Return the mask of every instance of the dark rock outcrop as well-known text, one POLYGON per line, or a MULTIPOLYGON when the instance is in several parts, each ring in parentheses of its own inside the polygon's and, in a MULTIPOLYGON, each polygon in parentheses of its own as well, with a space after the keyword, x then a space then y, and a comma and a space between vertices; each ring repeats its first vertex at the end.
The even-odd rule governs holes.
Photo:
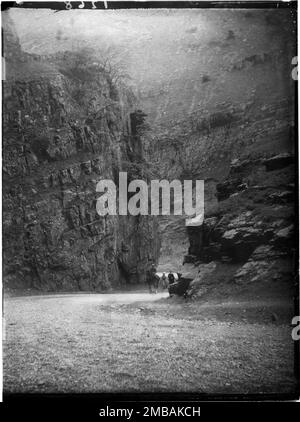
MULTIPOLYGON (((292 277, 294 255, 296 246, 296 241, 294 235, 294 214, 293 201, 295 197, 291 181, 294 173, 293 160, 292 156, 288 154, 281 154, 267 159, 260 159, 234 160, 227 178, 221 185, 217 185, 220 201, 217 207, 205 217, 202 226, 195 228, 188 228, 190 247, 189 254, 193 253, 193 259, 188 259, 191 255, 185 256, 185 262, 197 263, 200 270, 203 264, 217 261, 240 266, 233 279, 238 283, 268 279, 292 277), (240 184, 247 184, 247 189, 239 190, 240 184), (269 166, 265 163, 272 163, 272 173, 269 166)), ((199 286, 203 284, 202 277, 197 276, 191 286, 195 284, 197 292, 201 290, 199 286)))

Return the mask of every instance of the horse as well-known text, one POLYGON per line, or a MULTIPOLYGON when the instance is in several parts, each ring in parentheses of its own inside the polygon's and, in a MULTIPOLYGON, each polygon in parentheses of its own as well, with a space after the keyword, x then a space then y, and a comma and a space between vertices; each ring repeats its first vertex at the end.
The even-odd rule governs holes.
MULTIPOLYGON (((157 272, 156 275, 159 279, 159 284, 161 284, 163 290, 167 289, 169 285, 168 277, 169 273, 169 272, 157 272), (166 278, 165 280, 162 279, 164 273, 166 278)), ((173 272, 174 277, 175 281, 175 282, 179 280, 180 276, 180 274, 176 272, 173 272)))

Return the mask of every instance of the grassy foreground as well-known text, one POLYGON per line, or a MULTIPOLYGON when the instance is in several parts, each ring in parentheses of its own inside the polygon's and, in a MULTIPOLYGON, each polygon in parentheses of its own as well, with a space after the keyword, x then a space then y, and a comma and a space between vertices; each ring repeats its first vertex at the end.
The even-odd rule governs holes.
POLYGON ((4 382, 4 392, 152 392, 165 391, 170 392, 229 393, 289 393, 295 390, 295 380, 293 374, 293 345, 288 315, 291 311, 286 302, 262 301, 256 303, 239 300, 233 302, 225 301, 184 303, 180 300, 165 298, 166 294, 150 295, 146 293, 118 293, 105 295, 85 294, 9 297, 5 299, 4 382))

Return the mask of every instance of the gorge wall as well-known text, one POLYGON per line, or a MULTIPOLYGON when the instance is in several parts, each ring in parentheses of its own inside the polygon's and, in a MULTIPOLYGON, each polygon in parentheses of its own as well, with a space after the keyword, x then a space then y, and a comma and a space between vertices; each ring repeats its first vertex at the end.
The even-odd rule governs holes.
POLYGON ((7 12, 3 12, 4 52, 6 63, 6 79, 3 84, 4 105, 3 110, 3 264, 4 286, 14 288, 35 288, 49 290, 102 290, 128 283, 143 282, 149 260, 156 261, 159 248, 156 232, 156 222, 153 218, 126 216, 99 216, 96 211, 96 184, 101 179, 113 179, 117 185, 119 171, 124 170, 123 163, 133 163, 141 158, 138 133, 131 134, 130 116, 134 116, 134 98, 127 88, 118 89, 109 74, 84 52, 80 55, 67 52, 42 59, 38 56, 22 51, 12 22, 7 12))

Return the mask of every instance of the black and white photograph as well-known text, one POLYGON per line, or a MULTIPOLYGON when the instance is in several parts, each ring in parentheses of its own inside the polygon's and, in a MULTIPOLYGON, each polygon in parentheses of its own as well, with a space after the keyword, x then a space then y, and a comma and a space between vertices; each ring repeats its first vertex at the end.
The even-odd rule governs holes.
MULTIPOLYGON (((299 340, 300 336, 298 258, 297 4, 290 2, 265 3, 260 5, 218 2, 197 5, 189 2, 87 2, 55 2, 2 4, 2 194, 3 396, 26 395, 151 394, 161 397, 172 394, 176 397, 295 398, 299 392, 299 340)), ((104 407, 98 415, 134 420, 132 415, 104 407)), ((156 408, 146 416, 171 416, 156 408)))

